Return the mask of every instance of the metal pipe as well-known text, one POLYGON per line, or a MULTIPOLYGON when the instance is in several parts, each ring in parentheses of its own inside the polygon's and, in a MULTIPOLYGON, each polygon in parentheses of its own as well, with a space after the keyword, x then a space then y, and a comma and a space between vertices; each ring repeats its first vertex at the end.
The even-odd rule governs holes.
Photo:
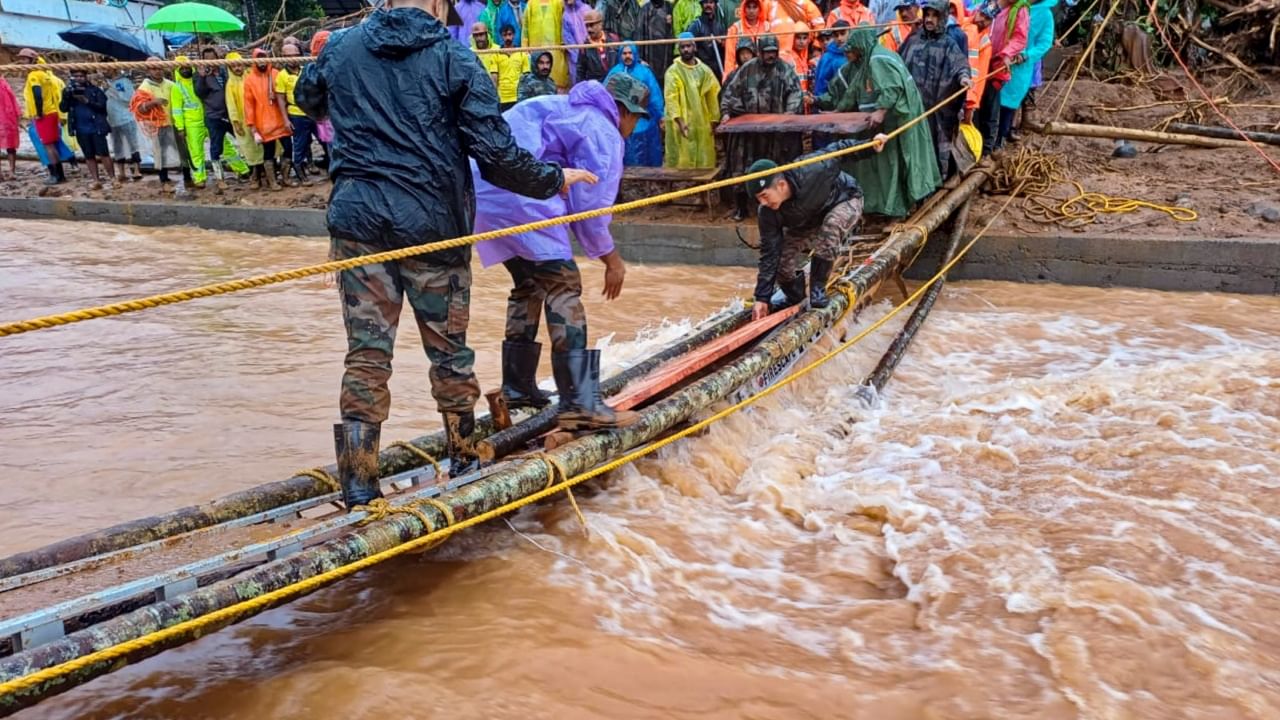
MULTIPOLYGON (((17 678, 130 640, 320 574, 324 569, 345 565, 428 533, 429 529, 413 515, 397 514, 371 523, 338 538, 167 601, 156 603, 76 632, 65 637, 0 660, 0 681, 17 678)), ((762 376, 768 376, 772 367, 806 348, 845 314, 850 299, 840 292, 825 309, 807 311, 778 330, 775 334, 725 367, 640 411, 640 421, 626 428, 589 435, 547 453, 571 475, 579 474, 635 447, 648 443, 762 376)), ((853 313, 870 301, 879 285, 915 254, 927 235, 986 182, 986 170, 976 170, 920 219, 919 226, 905 227, 893 233, 884 245, 846 278, 852 287, 853 313)), ((539 459, 514 462, 511 467, 440 498, 458 521, 498 508, 544 488, 548 483, 548 467, 539 459)), ((25 691, 0 698, 0 716, 8 714, 122 667, 125 663, 115 661, 88 665, 25 691)), ((128 656, 130 663, 195 639, 184 637, 139 649, 128 656)), ((446 518, 432 506, 422 508, 435 527, 443 526, 446 518)))

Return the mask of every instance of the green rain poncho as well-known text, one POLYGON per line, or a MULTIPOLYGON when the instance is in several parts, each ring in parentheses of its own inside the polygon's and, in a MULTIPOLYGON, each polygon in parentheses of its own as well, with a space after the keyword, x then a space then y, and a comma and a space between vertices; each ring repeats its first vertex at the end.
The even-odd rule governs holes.
MULTIPOLYGON (((678 58, 666 72, 664 92, 666 107, 666 135, 664 166, 679 168, 712 168, 716 166, 715 144, 710 124, 720 120, 719 94, 720 86, 711 70, 695 57, 692 67, 678 58), (689 132, 687 137, 681 134, 677 119, 681 119, 689 132)), ((688 39, 692 41, 692 36, 685 33, 688 39)))
MULTIPOLYGON (((880 45, 872 28, 859 26, 850 33, 845 46, 861 50, 861 58, 856 62, 847 62, 831 82, 828 92, 818 99, 820 107, 841 112, 853 112, 872 108, 886 109, 884 122, 878 132, 890 133, 908 121, 923 114, 924 110, 916 84, 898 55, 880 45)), ((921 122, 887 143, 883 152, 848 162, 844 169, 857 179, 864 192, 864 212, 892 217, 905 217, 917 203, 940 187, 941 181, 928 124, 921 122)))

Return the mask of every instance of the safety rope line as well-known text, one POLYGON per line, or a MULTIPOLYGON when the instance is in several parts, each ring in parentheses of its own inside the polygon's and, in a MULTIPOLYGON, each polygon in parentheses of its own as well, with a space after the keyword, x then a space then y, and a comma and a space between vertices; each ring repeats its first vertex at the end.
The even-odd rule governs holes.
POLYGON ((442 468, 438 461, 430 454, 406 441, 397 441, 388 445, 388 449, 393 448, 402 448, 417 456, 422 461, 431 465, 434 471, 436 479, 443 479, 444 475, 442 468))
POLYGON ((380 552, 241 602, 148 634, 0 684, 0 705, 3 699, 101 663, 125 661, 130 654, 182 638, 190 633, 198 637, 206 631, 317 590, 353 574, 404 554, 426 550, 458 532, 484 523, 547 498, 635 461, 702 430, 796 382, 870 335, 912 303, 941 278, 984 236, 1022 189, 1014 190, 981 230, 942 268, 905 300, 873 323, 817 360, 774 384, 684 429, 595 468, 553 484, 512 502, 439 529, 430 529, 427 534, 380 552))
MULTIPOLYGON (((257 58, 248 57, 235 60, 192 58, 186 61, 166 60, 101 62, 65 62, 36 65, 22 64, 0 64, 0 75, 29 73, 34 70, 56 71, 131 70, 172 69, 182 66, 207 67, 249 67, 260 62, 267 62, 276 67, 302 65, 316 61, 316 56, 282 56, 257 58)), ((470 48, 478 55, 524 53, 533 54, 547 51, 592 49, 601 47, 618 48, 633 45, 639 47, 676 44, 687 41, 677 38, 662 39, 569 44, 508 48, 493 47, 482 49, 470 48)), ((806 31, 792 30, 767 31, 754 36, 769 35, 777 36, 786 35, 817 34, 823 29, 811 29, 806 31)), ((723 41, 741 36, 720 35, 695 38, 695 42, 723 41)), ((875 29, 888 28, 895 24, 867 24, 856 26, 875 29)))
POLYGON ((294 477, 303 476, 310 477, 319 481, 328 487, 331 492, 340 492, 341 488, 340 483, 331 475, 322 468, 316 468, 299 471, 293 474, 294 477))
MULTIPOLYGON (((872 140, 846 148, 780 165, 776 167, 610 206, 459 237, 447 240, 402 248, 261 275, 29 319, 0 324, 0 338, 100 318, 116 316, 152 308, 231 293, 304 278, 475 244, 484 241, 517 234, 532 232, 612 214, 619 214, 724 188, 866 150, 876 146, 872 140)), ((963 87, 925 112, 883 135, 891 141, 968 91, 963 87)))
MULTIPOLYGON (((559 460, 544 452, 536 454, 536 459, 540 460, 547 466, 547 484, 544 489, 553 487, 558 476, 563 482, 569 479, 567 472, 559 460)), ((570 487, 565 487, 564 490, 579 521, 584 537, 590 537, 590 532, 585 518, 570 487)))

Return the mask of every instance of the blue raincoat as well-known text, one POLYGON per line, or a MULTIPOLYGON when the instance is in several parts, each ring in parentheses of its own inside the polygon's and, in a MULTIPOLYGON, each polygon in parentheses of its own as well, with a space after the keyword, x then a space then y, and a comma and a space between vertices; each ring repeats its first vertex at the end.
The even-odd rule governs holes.
POLYGON ((640 119, 630 138, 626 141, 625 164, 629 166, 646 166, 657 167, 663 164, 663 149, 659 122, 664 116, 664 95, 663 90, 650 69, 641 62, 637 47, 633 44, 627 44, 622 50, 629 48, 632 54, 632 64, 628 66, 623 63, 621 50, 619 54, 619 60, 605 77, 606 84, 609 77, 620 72, 628 74, 648 88, 650 94, 648 108, 649 117, 640 119))
POLYGON ((1020 107, 1026 95, 1031 88, 1036 71, 1043 57, 1053 46, 1055 31, 1052 10, 1057 4, 1058 0, 1040 0, 1029 7, 1029 25, 1027 45, 1024 51, 1025 61, 1010 67, 1011 77, 1000 90, 1000 103, 1002 107, 1014 109, 1020 107))
MULTIPOLYGON (((522 196, 486 183, 473 161, 472 171, 476 192, 475 232, 482 232, 609 206, 616 198, 623 171, 623 142, 618 128, 619 118, 616 101, 598 81, 585 81, 574 86, 567 95, 538 96, 521 102, 503 114, 517 143, 542 161, 590 171, 599 177, 598 184, 574 184, 567 199, 559 194, 543 201, 522 196)), ((596 259, 613 251, 614 245, 610 230, 611 215, 604 216, 478 243, 477 252, 486 267, 518 256, 531 261, 568 260, 573 258, 570 230, 588 257, 596 259)))

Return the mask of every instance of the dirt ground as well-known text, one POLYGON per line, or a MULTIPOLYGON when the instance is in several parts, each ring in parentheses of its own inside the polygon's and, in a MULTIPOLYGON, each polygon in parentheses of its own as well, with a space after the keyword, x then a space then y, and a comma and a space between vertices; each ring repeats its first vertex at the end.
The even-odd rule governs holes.
MULTIPOLYGON (((1254 149, 1204 149, 1173 145, 1136 144, 1136 159, 1112 158, 1113 140, 1027 134, 1023 142, 1043 153, 1057 156, 1064 179, 1077 181, 1085 191, 1193 209, 1199 216, 1194 223, 1177 222, 1161 211, 1143 208, 1131 213, 1100 214, 1091 222, 1074 228, 1035 221, 1027 212, 1027 201, 1015 200, 1007 212, 997 218, 988 232, 1001 235, 1072 232, 1093 235, 1122 233, 1154 237, 1198 236, 1205 237, 1280 236, 1280 225, 1257 216, 1258 203, 1280 207, 1280 175, 1254 149)), ((155 175, 93 191, 85 167, 64 186, 44 187, 44 170, 31 161, 19 161, 18 178, 0 181, 0 194, 13 197, 57 197, 140 202, 163 201, 238 206, 324 208, 330 184, 320 177, 308 185, 269 191, 259 190, 252 184, 233 181, 221 195, 211 187, 196 191, 191 200, 177 201, 162 193, 155 175)), ((1138 85, 1082 79, 1076 83, 1060 120, 1150 129, 1187 106, 1176 101, 1199 97, 1187 81, 1168 76, 1138 85)), ((1268 87, 1238 94, 1225 110, 1242 129, 1272 130, 1280 118, 1280 78, 1267 78, 1268 87)), ((689 205, 668 205, 630 213, 626 217, 644 221, 701 224, 729 224, 727 206, 708 213, 700 197, 688 199, 689 205)), ((1065 82, 1048 82, 1039 92, 1039 120, 1051 119, 1056 113, 1065 82)), ((980 197, 970 214, 972 230, 985 226, 1006 197, 991 195, 980 197)), ((1223 123, 1209 109, 1203 109, 1183 121, 1215 125, 1223 123)), ((623 200, 661 190, 653 187, 623 187, 623 200)), ((1061 200, 1077 194, 1073 185, 1064 182, 1049 194, 1061 200)), ((1280 162, 1280 147, 1263 145, 1266 152, 1280 162)))

